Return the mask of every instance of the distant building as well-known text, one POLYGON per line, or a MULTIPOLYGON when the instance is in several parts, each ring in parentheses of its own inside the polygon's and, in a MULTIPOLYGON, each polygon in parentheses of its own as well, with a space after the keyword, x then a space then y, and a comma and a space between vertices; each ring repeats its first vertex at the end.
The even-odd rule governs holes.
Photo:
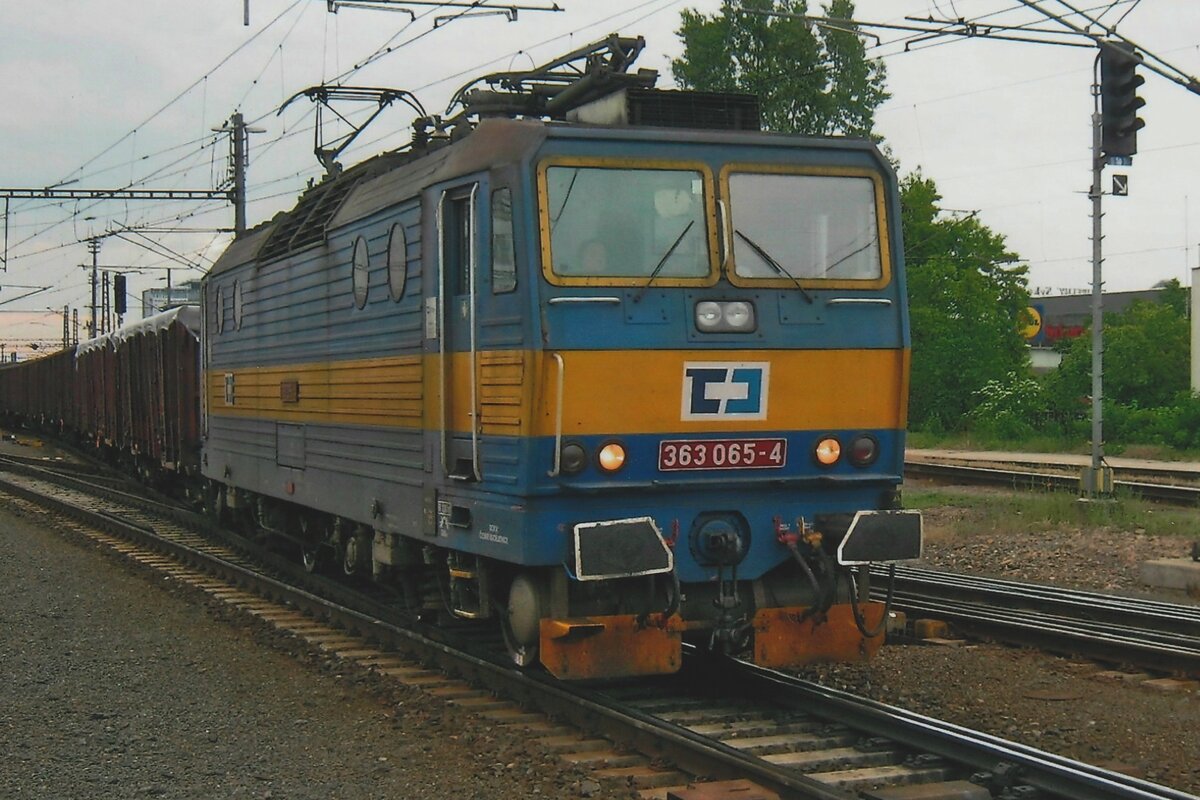
MULTIPOLYGON (((1030 298, 1030 307, 1036 322, 1025 330, 1026 339, 1030 346, 1032 366, 1036 372, 1047 372, 1057 368, 1063 357, 1054 347, 1060 339, 1071 339, 1085 334, 1090 328, 1092 295, 1088 292, 1030 298)), ((1102 297, 1102 309, 1105 314, 1125 312, 1135 300, 1158 302, 1162 291, 1161 287, 1144 290, 1104 293, 1102 297)))
POLYGON ((144 290, 142 294, 142 319, 178 306, 200 303, 200 280, 190 280, 171 287, 169 295, 166 287, 144 290))

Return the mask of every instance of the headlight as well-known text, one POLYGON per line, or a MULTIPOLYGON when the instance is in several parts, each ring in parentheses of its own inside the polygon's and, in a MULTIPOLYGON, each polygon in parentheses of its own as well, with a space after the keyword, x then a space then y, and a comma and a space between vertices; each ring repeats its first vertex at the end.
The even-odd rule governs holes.
POLYGON ((870 434, 860 434, 852 441, 849 451, 848 457, 855 466, 862 467, 872 464, 877 458, 879 454, 878 442, 870 434))
POLYGON ((724 313, 724 320, 731 329, 740 331, 754 329, 754 310, 753 305, 747 302, 738 301, 725 304, 724 313))
POLYGON ((753 303, 748 301, 701 301, 695 305, 695 323, 698 330, 705 333, 728 332, 750 332, 756 330, 755 308, 753 303))
POLYGON ((626 459, 626 452, 624 447, 620 443, 614 442, 610 442, 602 447, 598 455, 598 459, 599 465, 604 471, 612 473, 618 471, 623 467, 626 459))
POLYGON ((563 446, 560 455, 560 468, 563 473, 572 475, 581 472, 586 463, 586 452, 582 446, 577 443, 568 443, 563 446))
POLYGON ((839 459, 841 455, 841 444, 835 437, 825 437, 818 442, 814 450, 814 456, 817 462, 823 466, 833 466, 839 459))
POLYGON ((704 301, 696 305, 696 323, 698 328, 702 331, 710 331, 717 330, 720 326, 724 317, 721 304, 712 301, 704 301))

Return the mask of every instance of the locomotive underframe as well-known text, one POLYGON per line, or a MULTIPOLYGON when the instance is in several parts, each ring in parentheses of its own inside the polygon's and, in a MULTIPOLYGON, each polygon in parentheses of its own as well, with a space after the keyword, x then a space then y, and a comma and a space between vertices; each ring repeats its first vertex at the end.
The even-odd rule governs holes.
POLYGON ((426 615, 497 621, 514 662, 523 665, 539 660, 556 676, 575 679, 675 672, 680 666, 682 642, 748 657, 765 666, 868 659, 882 643, 883 604, 869 602, 869 578, 866 570, 853 571, 836 563, 835 554, 846 528, 831 517, 831 535, 825 538, 812 530, 794 551, 794 557, 755 579, 738 578, 736 564, 719 565, 716 581, 680 584, 675 572, 583 581, 574 579, 564 566, 529 567, 449 548, 228 486, 213 484, 216 512, 290 544, 310 570, 325 569, 395 586, 410 609, 426 615))

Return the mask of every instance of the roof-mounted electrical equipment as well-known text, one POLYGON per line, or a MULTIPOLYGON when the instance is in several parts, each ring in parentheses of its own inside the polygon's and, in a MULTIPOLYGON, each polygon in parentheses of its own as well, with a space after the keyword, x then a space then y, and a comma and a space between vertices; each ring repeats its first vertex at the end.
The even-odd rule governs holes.
POLYGON ((632 88, 625 88, 573 109, 567 115, 567 120, 589 124, 757 131, 761 129, 758 98, 754 95, 742 94, 632 88))
POLYGON ((314 131, 314 153, 328 175, 334 176, 341 172, 343 166, 335 160, 359 135, 370 124, 395 100, 401 100, 423 118, 427 113, 414 94, 404 90, 385 88, 319 85, 304 90, 294 95, 281 105, 277 113, 281 114, 293 101, 302 96, 317 104, 317 116, 314 131), (333 101, 346 102, 373 102, 377 106, 373 113, 361 124, 356 125, 333 106, 333 101), (324 121, 323 110, 328 110, 351 129, 346 133, 323 142, 324 121))
POLYGON ((498 116, 564 119, 572 109, 624 88, 652 88, 657 80, 657 70, 643 69, 631 74, 628 70, 646 45, 643 37, 623 37, 613 34, 604 39, 577 49, 543 65, 524 71, 494 73, 471 81, 454 94, 447 113, 461 106, 460 117, 479 117, 498 116), (489 88, 474 88, 485 83, 489 88))

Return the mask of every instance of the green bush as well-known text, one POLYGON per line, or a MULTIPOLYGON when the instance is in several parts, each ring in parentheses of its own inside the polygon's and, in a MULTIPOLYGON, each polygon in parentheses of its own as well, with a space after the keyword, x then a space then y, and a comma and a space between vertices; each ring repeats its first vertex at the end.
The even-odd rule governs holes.
POLYGON ((980 390, 972 394, 976 404, 968 414, 971 431, 984 437, 1005 440, 1032 439, 1046 415, 1045 398, 1040 384, 1030 376, 1009 372, 1003 380, 988 380, 980 390))
POLYGON ((1104 401, 1104 437, 1107 442, 1120 445, 1149 444, 1164 446, 1179 450, 1200 449, 1200 396, 1185 393, 1178 396, 1172 404, 1161 406, 1144 408, 1135 403, 1124 404, 1116 402, 1104 401))

